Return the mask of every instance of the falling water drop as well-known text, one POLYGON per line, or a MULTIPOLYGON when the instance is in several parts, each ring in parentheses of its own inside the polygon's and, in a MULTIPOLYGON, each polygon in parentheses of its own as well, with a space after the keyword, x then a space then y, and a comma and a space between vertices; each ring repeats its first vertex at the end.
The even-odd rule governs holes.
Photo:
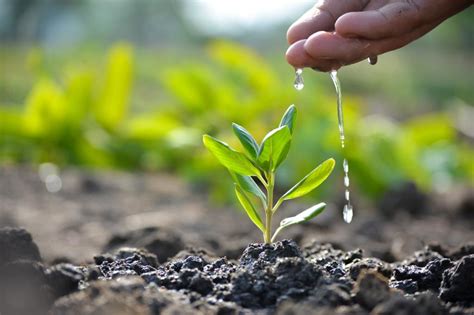
POLYGON ((304 87, 304 81, 302 75, 303 69, 299 68, 295 70, 295 76, 294 85, 295 89, 299 91, 303 89, 304 87))
POLYGON ((372 55, 374 56, 369 56, 367 60, 370 65, 374 65, 376 64, 378 60, 378 56, 376 55, 372 55))
POLYGON ((349 187, 350 181, 349 182, 349 178, 346 172, 346 175, 344 177, 344 185, 345 187, 349 187))
POLYGON ((347 159, 344 159, 343 162, 343 169, 345 173, 348 173, 349 169, 349 167, 347 159))
POLYGON ((346 223, 351 223, 353 216, 353 210, 352 205, 350 205, 349 203, 345 205, 343 211, 343 218, 346 223))
POLYGON ((353 215, 353 208, 350 202, 350 193, 349 188, 350 184, 349 179, 349 165, 347 159, 343 159, 344 180, 344 186, 346 187, 345 191, 345 195, 346 205, 344 206, 343 213, 343 218, 346 223, 350 223, 352 221, 353 215))

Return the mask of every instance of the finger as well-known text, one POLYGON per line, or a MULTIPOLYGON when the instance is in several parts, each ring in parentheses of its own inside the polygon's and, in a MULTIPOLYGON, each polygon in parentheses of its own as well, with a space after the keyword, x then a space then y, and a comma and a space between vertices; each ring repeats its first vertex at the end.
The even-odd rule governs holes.
POLYGON ((289 47, 286 54, 286 59, 293 67, 298 68, 304 68, 309 67, 314 69, 318 71, 326 72, 339 69, 342 65, 339 61, 335 60, 325 59, 314 59, 308 54, 304 48, 304 44, 306 40, 300 40, 289 47))
POLYGON ((314 7, 307 11, 304 15, 291 25, 287 32, 287 39, 290 44, 292 44, 302 39, 306 39, 312 34, 318 31, 327 31, 334 30, 334 25, 338 17, 347 12, 362 10, 368 1, 368 0, 349 0, 344 1, 319 1, 314 7))
POLYGON ((304 47, 305 39, 298 41, 291 45, 286 52, 286 56, 287 62, 296 68, 312 67, 316 62, 306 51, 304 47))
POLYGON ((404 35, 377 40, 373 40, 356 38, 347 38, 335 33, 321 32, 314 34, 304 42, 304 48, 308 56, 308 60, 312 60, 313 65, 317 65, 321 60, 331 60, 336 61, 341 65, 347 65, 355 63, 365 59, 370 56, 376 56, 389 51, 403 47, 412 41, 420 37, 432 29, 442 21, 441 19, 430 24, 425 25, 404 35))
POLYGON ((390 3, 376 10, 346 13, 338 18, 335 24, 335 29, 338 34, 347 37, 361 37, 369 39, 378 39, 399 36, 410 32, 417 27, 423 22, 419 10, 421 9, 412 1, 404 2, 390 3))
POLYGON ((412 31, 402 35, 378 40, 368 40, 369 46, 366 51, 371 55, 377 55, 403 47, 415 40, 419 38, 433 29, 443 21, 444 19, 441 18, 430 23, 424 25, 413 30, 412 31))
POLYGON ((348 38, 340 36, 339 34, 326 32, 317 32, 307 39, 304 44, 304 49, 311 59, 316 60, 338 60, 343 65, 351 63, 355 60, 363 59, 374 51, 370 51, 371 41, 357 38, 348 38))

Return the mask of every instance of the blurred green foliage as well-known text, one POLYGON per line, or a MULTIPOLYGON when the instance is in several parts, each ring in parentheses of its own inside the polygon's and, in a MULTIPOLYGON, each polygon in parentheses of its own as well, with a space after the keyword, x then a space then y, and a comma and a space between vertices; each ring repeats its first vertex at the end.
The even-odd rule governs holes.
MULTIPOLYGON (((350 161, 352 186, 369 197, 376 197, 390 186, 404 180, 413 180, 426 190, 455 182, 474 183, 472 160, 474 153, 473 145, 458 135, 452 115, 448 111, 423 114, 401 122, 382 115, 366 115, 364 100, 352 95, 344 95, 345 121, 347 142, 345 152, 341 152, 338 136, 335 96, 327 75, 305 72, 306 89, 298 93, 292 87, 293 73, 287 69, 283 72, 251 49, 231 42, 215 41, 189 58, 180 58, 171 52, 149 53, 134 50, 129 44, 120 43, 111 48, 104 61, 98 52, 57 56, 34 48, 26 54, 2 51, 2 56, 7 58, 2 65, 11 76, 0 80, 3 102, 0 106, 0 163, 29 163, 52 162, 64 166, 75 165, 92 167, 175 172, 187 178, 198 187, 208 183, 213 200, 226 200, 230 193, 225 172, 202 147, 201 134, 208 133, 238 147, 228 127, 232 121, 244 125, 260 140, 266 131, 278 121, 279 115, 288 105, 294 103, 299 107, 298 128, 293 141, 293 149, 278 175, 282 191, 310 170, 315 162, 334 157, 340 162, 344 153, 350 161), (18 70, 23 68, 24 82, 19 81, 18 70), (30 84, 26 93, 24 84, 30 84), (23 102, 19 100, 27 93, 23 102)), ((326 190, 337 191, 342 182, 342 171, 332 177, 332 185, 325 185, 326 190)))

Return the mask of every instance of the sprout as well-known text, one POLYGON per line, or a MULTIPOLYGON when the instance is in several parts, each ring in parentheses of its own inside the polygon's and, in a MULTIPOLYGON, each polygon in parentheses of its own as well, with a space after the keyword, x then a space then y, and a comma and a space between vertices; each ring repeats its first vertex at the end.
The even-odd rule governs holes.
POLYGON ((284 201, 304 196, 312 191, 325 181, 332 171, 335 165, 334 159, 330 158, 319 165, 274 202, 274 193, 276 173, 278 168, 286 158, 290 147, 297 112, 295 106, 291 105, 284 114, 278 127, 267 134, 259 145, 250 133, 243 126, 233 123, 233 131, 241 143, 245 151, 244 153, 236 151, 224 142, 208 135, 203 135, 203 142, 207 149, 218 159, 220 163, 228 169, 234 181, 236 196, 251 221, 262 231, 264 243, 272 243, 281 230, 292 225, 308 221, 321 213, 325 209, 326 203, 320 203, 313 206, 292 217, 283 219, 272 236, 272 217, 284 201), (255 204, 255 200, 261 200, 261 212, 255 204), (265 191, 265 193, 255 181, 258 180, 265 191), (264 222, 260 214, 264 214, 264 222))

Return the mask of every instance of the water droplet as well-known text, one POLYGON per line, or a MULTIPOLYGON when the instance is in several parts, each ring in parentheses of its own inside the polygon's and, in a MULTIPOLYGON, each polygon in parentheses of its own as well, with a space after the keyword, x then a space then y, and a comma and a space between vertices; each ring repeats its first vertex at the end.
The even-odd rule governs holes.
POLYGON ((298 69, 295 70, 295 76, 294 85, 295 89, 299 91, 303 89, 304 87, 304 81, 302 75, 303 69, 298 68, 298 69))
POLYGON ((347 159, 344 159, 343 162, 343 168, 345 173, 348 173, 349 169, 349 167, 347 159))
POLYGON ((346 204, 344 207, 343 212, 343 218, 346 223, 351 223, 351 222, 353 218, 353 209, 351 205, 350 204, 346 204))
POLYGON ((348 189, 346 189, 345 192, 345 197, 346 201, 349 201, 350 199, 350 193, 348 189))
POLYGON ((371 65, 375 65, 376 64, 378 60, 378 56, 376 55, 372 56, 369 56, 367 60, 369 61, 367 62, 371 65))
POLYGON ((349 187, 350 183, 348 175, 346 174, 344 177, 344 185, 345 187, 349 187))

